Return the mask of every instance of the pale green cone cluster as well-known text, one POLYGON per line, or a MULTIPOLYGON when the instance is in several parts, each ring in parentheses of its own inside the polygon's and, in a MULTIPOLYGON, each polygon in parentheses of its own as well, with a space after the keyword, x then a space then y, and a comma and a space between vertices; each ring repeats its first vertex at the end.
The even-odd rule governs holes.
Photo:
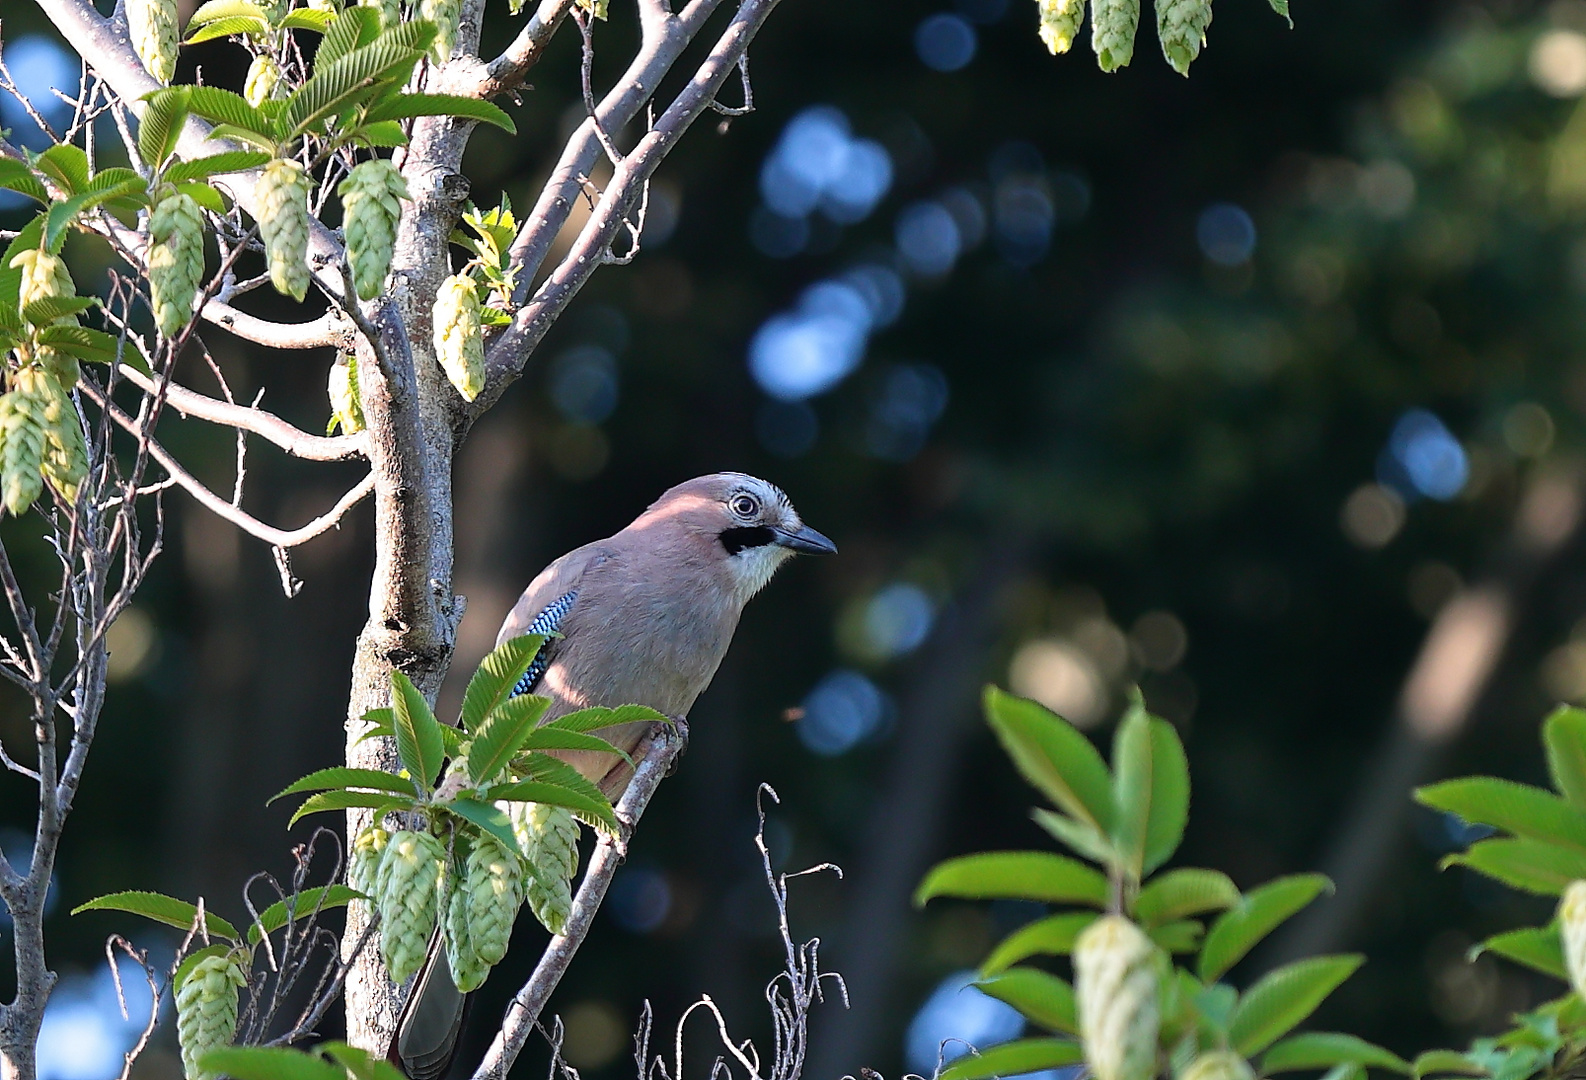
POLYGON ((243 95, 249 104, 258 107, 265 102, 280 97, 283 89, 279 65, 273 57, 267 54, 262 54, 255 57, 251 63, 246 76, 243 95))
POLYGON ((178 0, 126 0, 125 8, 129 35, 136 53, 148 72, 162 84, 169 84, 175 73, 179 47, 178 0))
POLYGON ((1085 0, 1038 0, 1039 18, 1039 37, 1053 55, 1068 53, 1081 28, 1085 7, 1085 0))
POLYGON ((377 897, 377 879, 382 856, 391 836, 384 828, 372 825, 360 831, 352 843, 347 860, 346 880, 349 887, 372 897, 377 897))
POLYGON ((211 1080, 214 1074, 199 1069, 197 1062, 207 1052, 230 1044, 236 1032, 239 991, 246 983, 245 974, 233 956, 208 956, 192 968, 176 991, 177 1029, 186 1080, 211 1080))
POLYGON ((75 501, 78 489, 88 470, 88 453, 80 418, 70 395, 61 388, 53 376, 42 370, 25 369, 17 374, 17 386, 31 385, 30 391, 44 401, 43 415, 45 440, 40 471, 43 478, 69 502, 75 501))
POLYGON ((1092 7, 1092 19, 1091 32, 1093 49, 1103 72, 1112 72, 1124 67, 1131 61, 1139 19, 1139 0, 1094 0, 1092 7))
POLYGON ((304 299, 310 282, 307 254, 310 219, 308 204, 310 181, 305 169, 295 161, 275 158, 263 168, 256 190, 257 204, 257 219, 265 249, 271 283, 277 291, 300 301, 304 299))
POLYGON ((451 57, 456 39, 461 11, 461 0, 419 0, 418 9, 419 17, 433 22, 438 29, 430 48, 430 60, 436 64, 445 64, 451 57))
POLYGON ((357 0, 360 6, 372 8, 380 12, 381 16, 381 23, 383 27, 391 27, 399 24, 401 20, 401 7, 400 0, 357 0))
POLYGON ((402 983, 422 967, 431 935, 436 924, 438 903, 445 881, 446 852, 441 841, 431 833, 402 830, 392 834, 386 844, 377 874, 377 889, 381 919, 381 950, 388 972, 393 982, 402 983))
POLYGON ((1179 1074, 1177 1080, 1255 1080, 1254 1073, 1246 1059, 1233 1050, 1206 1051, 1197 1057, 1185 1071, 1179 1074))
POLYGON ((442 929, 443 944, 451 977, 455 986, 466 994, 482 986, 488 976, 489 968, 478 955, 473 946, 470 924, 470 904, 466 889, 460 882, 455 884, 448 899, 442 929))
POLYGON ((1158 998, 1158 953, 1152 940, 1129 919, 1116 915, 1105 915, 1090 925, 1076 939, 1072 956, 1074 970, 1077 1014, 1086 1060, 1094 1080, 1148 1080, 1155 1075, 1160 1013, 1158 998))
POLYGON ((17 378, 13 389, 0 397, 0 497, 9 513, 19 516, 29 508, 42 492, 49 422, 48 417, 50 398, 31 381, 17 378))
POLYGON ((553 933, 561 933, 571 912, 572 902, 571 882, 577 871, 579 826, 572 813, 564 808, 535 803, 512 803, 509 813, 515 837, 521 850, 532 865, 532 871, 524 879, 526 902, 540 923, 553 933))
POLYGON ((400 200, 410 198, 404 179, 390 161, 377 158, 356 165, 338 188, 344 211, 343 231, 356 291, 361 300, 370 300, 380 295, 390 266, 401 210, 400 200))
POLYGON ((155 205, 150 218, 151 243, 147 259, 152 308, 160 335, 174 339, 192 318, 194 301, 200 286, 204 270, 203 223, 199 206, 189 195, 178 192, 167 195, 155 205))
POLYGON ((1586 998, 1586 881, 1577 880, 1570 883, 1563 893, 1557 911, 1566 969, 1571 986, 1581 998, 1586 998))
POLYGON ((331 409, 331 417, 327 429, 327 434, 333 433, 339 428, 343 434, 355 434, 365 429, 366 423, 362 408, 358 380, 358 364, 356 354, 340 354, 330 369, 327 384, 327 393, 331 409))
POLYGON ((516 914, 523 901, 524 869, 521 860, 490 833, 474 836, 460 876, 451 882, 443 931, 444 945, 453 981, 460 990, 471 991, 484 983, 490 968, 505 956, 516 914))
POLYGON ((1166 60, 1175 71, 1187 77, 1191 63, 1195 60, 1205 43, 1206 33, 1212 19, 1211 0, 1155 0, 1158 36, 1166 60))
MULTIPOLYGON (((20 252, 11 260, 10 267, 21 270, 18 304, 19 314, 36 301, 53 298, 68 298, 76 295, 75 285, 64 260, 39 248, 20 252)), ((38 347, 33 357, 52 374, 64 389, 69 390, 77 384, 79 371, 77 358, 52 348, 38 347)), ((70 315, 52 320, 55 325, 78 325, 78 316, 70 315)))
POLYGON ((484 370, 481 307, 472 278, 465 273, 447 277, 441 284, 433 308, 433 339, 436 358, 450 381, 466 401, 472 401, 484 387, 484 370))

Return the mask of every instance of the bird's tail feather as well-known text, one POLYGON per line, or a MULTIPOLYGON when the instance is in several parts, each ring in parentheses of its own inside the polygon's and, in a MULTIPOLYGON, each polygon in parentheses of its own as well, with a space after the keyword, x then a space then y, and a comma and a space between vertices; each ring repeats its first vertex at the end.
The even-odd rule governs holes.
POLYGON ((412 1080, 438 1080, 446 1074, 456 1054, 464 1017, 471 995, 462 993, 453 983, 438 930, 431 940, 425 963, 415 980, 410 994, 397 1023, 396 1034, 388 1058, 412 1080))

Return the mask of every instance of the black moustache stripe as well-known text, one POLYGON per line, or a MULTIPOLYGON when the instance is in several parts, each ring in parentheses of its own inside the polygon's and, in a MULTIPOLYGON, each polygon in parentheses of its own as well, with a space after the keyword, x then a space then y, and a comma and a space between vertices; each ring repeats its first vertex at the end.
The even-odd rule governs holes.
POLYGON ((774 543, 775 535, 770 528, 763 526, 729 528, 721 532, 719 538, 726 551, 731 555, 735 555, 748 548, 762 547, 774 543))

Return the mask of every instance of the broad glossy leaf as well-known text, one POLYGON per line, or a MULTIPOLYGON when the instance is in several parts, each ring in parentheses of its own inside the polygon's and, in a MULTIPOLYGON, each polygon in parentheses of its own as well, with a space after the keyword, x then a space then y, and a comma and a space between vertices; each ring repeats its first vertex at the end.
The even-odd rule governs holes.
POLYGON ((465 796, 456 798, 445 804, 446 808, 492 835, 506 846, 508 850, 523 856, 525 855, 518 843, 507 814, 494 805, 465 796))
POLYGON ((565 762, 540 753, 532 753, 514 763, 513 770, 521 779, 554 784, 582 795, 600 805, 609 806, 609 802, 597 786, 565 762))
POLYGON ((1092 743, 1072 725, 1035 702, 1013 696, 993 686, 985 690, 984 705, 988 721, 1023 776, 1062 809, 1077 818, 1091 823, 1101 832, 1110 834, 1117 816, 1111 775, 1092 743))
POLYGON ((1010 1004, 1029 1020, 1050 1031, 1078 1035, 1074 989, 1065 981, 1043 971, 1028 967, 1017 967, 972 984, 984 993, 1010 1004))
POLYGON ((366 118, 371 121, 396 120, 424 116, 455 116, 491 124, 511 134, 516 134, 516 127, 509 115, 492 103, 471 97, 443 94, 402 94, 381 102, 369 110, 366 118))
POLYGON ((414 783, 410 778, 379 770, 338 766, 318 770, 301 778, 269 799, 267 805, 285 796, 308 791, 335 789, 362 788, 396 793, 411 797, 417 794, 414 783))
POLYGON ((301 804, 288 823, 289 828, 305 816, 319 812, 340 811, 355 808, 365 808, 375 810, 410 807, 414 802, 413 796, 395 797, 391 793, 331 790, 312 795, 301 804))
POLYGON ((1491 777, 1467 777, 1419 788, 1415 793, 1416 800, 1436 809, 1452 813, 1469 822, 1490 825, 1518 836, 1566 846, 1586 853, 1586 812, 1573 806, 1558 796, 1539 788, 1491 777))
POLYGON ((597 736, 549 727, 540 727, 531 732, 523 745, 525 749, 544 751, 551 750, 565 750, 607 753, 620 758, 630 765, 634 764, 631 755, 604 739, 597 736))
POLYGON ((35 326, 43 326, 51 324, 58 319, 76 315, 88 309, 99 305, 100 301, 94 297, 69 296, 43 298, 30 303, 22 312, 24 319, 35 326))
POLYGON ((352 5, 341 12, 325 25, 323 38, 315 55, 315 72, 321 70, 354 49, 372 43, 378 35, 381 25, 379 12, 373 8, 352 5))
MULTIPOLYGON (((192 929, 197 922, 199 913, 196 905, 160 893, 143 891, 125 891, 99 897, 72 909, 73 916, 86 911, 107 910, 135 914, 186 931, 192 929)), ((224 919, 206 910, 204 917, 210 936, 219 936, 234 940, 239 936, 234 926, 224 919)))
POLYGON ((394 728, 399 758, 410 774, 427 789, 432 788, 442 766, 445 748, 439 725, 424 697, 401 670, 393 670, 391 674, 394 728))
POLYGON ((1586 877, 1586 853, 1536 840, 1500 838, 1479 841, 1464 853, 1448 856, 1443 861, 1442 866, 1462 865, 1521 890, 1543 895, 1558 896, 1571 881, 1586 877))
POLYGON ((932 869, 917 888, 913 902, 918 906, 937 896, 973 899, 1015 898, 1045 902, 1079 903, 1101 908, 1106 906, 1108 898, 1108 881, 1102 874, 1078 861, 1047 852, 1035 851, 1000 851, 964 856, 944 861, 932 869))
POLYGON ((630 704, 613 708, 593 707, 573 712, 546 723, 545 727, 582 732, 594 731, 629 723, 659 723, 671 725, 672 721, 663 714, 650 707, 630 704))
POLYGON ((362 125, 358 130, 357 141, 370 147, 390 148, 407 146, 410 140, 398 121, 381 121, 362 125))
POLYGON ((275 143, 275 127, 260 110, 251 105, 241 95, 218 87, 208 86, 194 86, 189 88, 188 107, 190 111, 215 123, 246 130, 275 143))
POLYGON ((1576 808, 1586 810, 1586 711, 1570 706, 1561 706, 1543 722, 1542 735, 1551 778, 1556 789, 1576 808))
POLYGON ((308 131, 320 121, 376 93, 381 81, 403 82, 422 55, 422 50, 434 33, 433 24, 420 20, 405 23, 387 30, 374 43, 355 49, 325 65, 316 65, 314 74, 288 98, 282 117, 283 132, 289 139, 308 131))
POLYGON ((1264 976, 1241 996, 1229 1023, 1229 1036, 1233 1046, 1240 1054, 1250 1057, 1264 1050, 1309 1016, 1333 990, 1358 969, 1364 959, 1360 954, 1311 957, 1280 967, 1264 976))
POLYGON ((1290 11, 1289 0, 1269 0, 1269 5, 1273 11, 1285 19, 1290 29, 1294 26, 1290 11))
POLYGON ((206 1052, 199 1060, 199 1067, 210 1075, 226 1076, 236 1080, 346 1080, 346 1074, 341 1066, 300 1050, 283 1047, 250 1046, 246 1047, 227 1047, 206 1052))
POLYGON ((527 670, 547 639, 544 635, 524 635, 509 640, 496 647, 483 659, 468 683, 460 713, 461 727, 467 731, 475 731, 493 709, 509 699, 513 688, 527 670))
POLYGON ((138 130, 138 153, 146 165, 158 172, 175 149, 189 110, 190 87, 176 86, 162 89, 145 96, 146 105, 138 130))
POLYGON ((234 16, 219 19, 192 30, 182 43, 186 45, 194 45, 221 38, 244 35, 261 35, 269 31, 269 25, 264 19, 246 16, 234 16))
POLYGON ((303 29, 323 33, 328 29, 334 18, 333 13, 311 8, 302 8, 289 12, 282 20, 281 25, 283 29, 303 29))
POLYGON ((0 188, 16 191, 45 204, 50 201, 49 193, 30 168, 22 162, 9 158, 0 158, 0 188))
POLYGON ((475 785, 497 778, 507 766, 532 732, 534 724, 548 704, 545 700, 527 696, 509 701, 493 710, 475 732, 469 749, 467 765, 470 778, 475 785))
POLYGON ((173 183, 204 179, 209 177, 261 168, 271 160, 271 155, 260 151, 228 151, 187 161, 172 162, 163 172, 164 178, 173 183))
POLYGON ((1134 880, 1142 878, 1146 829, 1151 810, 1153 766, 1150 721, 1138 699, 1117 726, 1113 746, 1113 764, 1116 814, 1111 836, 1121 862, 1134 880))
POLYGON ((1036 955, 1066 955, 1071 953, 1077 935, 1099 917, 1096 912, 1070 912, 1044 917, 1014 931, 998 944, 982 964, 979 972, 983 977, 993 975, 1026 958, 1036 955))
POLYGON ((241 126, 223 123, 215 125, 208 136, 212 140, 226 140, 243 143, 256 147, 273 158, 279 147, 279 142, 273 134, 262 134, 241 126))
POLYGON ((35 169, 51 178, 68 195, 76 194, 86 190, 90 180, 89 164, 84 150, 73 144, 58 144, 48 148, 31 160, 35 169))
POLYGON ((1569 981, 1559 928, 1554 924, 1544 927, 1519 929, 1495 935, 1483 942, 1472 950, 1472 959, 1482 952, 1491 952, 1560 980, 1569 981))
POLYGON ((347 886, 338 884, 324 887, 316 887, 303 890, 295 899, 296 903, 288 903, 292 898, 280 900, 260 912, 258 920, 249 926, 247 935, 250 943, 257 944, 264 934, 271 933, 287 924, 290 915, 295 909, 303 918, 318 912, 344 907, 353 900, 361 898, 365 895, 347 886))
MULTIPOLYGON (((117 360, 120 343, 117 338, 92 328, 74 325, 52 325, 41 328, 36 335, 40 343, 67 352, 85 361, 101 363, 111 363, 117 360)), ((125 349, 121 354, 122 361, 137 367, 143 362, 135 349, 125 349)))
POLYGON ((1110 865, 1120 858, 1111 840, 1090 824, 1057 812, 1037 807, 1032 812, 1033 819, 1053 837, 1070 848, 1077 854, 1103 865, 1110 865))
POLYGON ((194 11, 187 24, 189 28, 199 26, 225 18, 242 16, 266 20, 266 13, 262 8, 248 0, 207 0, 194 11))
POLYGON ((1083 1053, 1078 1043, 1061 1039, 1028 1038, 1014 1041, 989 1048, 977 1054, 967 1054, 951 1063, 940 1074, 936 1080, 983 1080, 990 1077, 1017 1076, 1075 1065, 1083 1061, 1083 1053))
POLYGON ((1240 892, 1228 876, 1218 871, 1198 868, 1181 868, 1159 875, 1142 887, 1135 901, 1133 911, 1135 918, 1147 927, 1206 912, 1226 910, 1239 904, 1242 899, 1240 892))
POLYGON ((1190 778, 1187 760, 1181 741, 1172 725, 1154 716, 1151 721, 1152 759, 1153 763, 1151 808, 1146 831, 1143 872, 1149 874, 1166 862, 1180 845, 1187 820, 1190 794, 1190 778))
POLYGON ((317 1049, 338 1062, 351 1073, 354 1080, 406 1080, 405 1076, 387 1061, 377 1058, 363 1050, 338 1041, 332 1041, 320 1045, 317 1049))
POLYGON ((1276 879, 1246 894, 1239 903, 1217 919, 1208 931, 1196 970, 1203 981, 1212 982, 1226 972, 1274 929, 1311 902, 1324 890, 1332 888, 1331 883, 1323 874, 1305 874, 1276 879))
POLYGON ((1411 1070, 1410 1064, 1390 1051, 1352 1035, 1339 1033, 1308 1032, 1286 1038, 1272 1046, 1262 1058, 1261 1071, 1263 1075, 1290 1071, 1331 1068, 1338 1065, 1351 1064, 1408 1074, 1411 1070))
POLYGON ((1151 927, 1147 931, 1148 936, 1164 951, 1171 954, 1189 954, 1199 950, 1204 934, 1204 924, 1197 920, 1177 920, 1151 927))
POLYGON ((491 801, 533 802, 564 807, 572 811, 581 818, 610 833, 617 832, 617 822, 610 804, 603 799, 590 799, 587 794, 557 784, 530 780, 492 787, 487 794, 491 801))

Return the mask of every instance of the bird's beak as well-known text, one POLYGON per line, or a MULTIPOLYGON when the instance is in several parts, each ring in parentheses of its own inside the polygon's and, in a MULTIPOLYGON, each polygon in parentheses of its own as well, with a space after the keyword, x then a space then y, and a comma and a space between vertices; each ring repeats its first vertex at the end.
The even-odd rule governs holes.
POLYGON ((828 537, 808 526, 802 526, 796 533, 776 529, 774 543, 795 552, 811 554, 835 554, 838 548, 828 537))

